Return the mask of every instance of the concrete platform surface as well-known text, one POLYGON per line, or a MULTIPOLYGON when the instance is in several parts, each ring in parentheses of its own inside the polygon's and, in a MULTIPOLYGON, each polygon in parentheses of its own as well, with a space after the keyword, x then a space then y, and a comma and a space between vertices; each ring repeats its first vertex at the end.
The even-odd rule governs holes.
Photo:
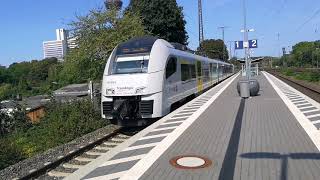
POLYGON ((319 151, 320 143, 319 127, 320 105, 311 99, 292 88, 268 73, 264 73, 257 78, 262 88, 258 96, 244 100, 239 97, 236 91, 236 84, 239 77, 234 76, 215 87, 144 130, 138 134, 100 158, 99 158, 65 179, 137 179, 156 180, 161 179, 165 180, 174 179, 211 179, 242 179, 246 180, 271 179, 320 179, 320 155, 319 151), (204 158, 208 164, 201 166, 205 161, 194 159, 182 159, 176 162, 181 156, 191 156, 204 158), (179 164, 189 165, 189 168, 179 166, 179 164))

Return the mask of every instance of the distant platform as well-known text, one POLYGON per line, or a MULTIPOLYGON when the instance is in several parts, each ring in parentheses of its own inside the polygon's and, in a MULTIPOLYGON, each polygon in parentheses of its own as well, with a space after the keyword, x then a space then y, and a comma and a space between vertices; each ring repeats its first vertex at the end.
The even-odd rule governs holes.
POLYGON ((236 83, 240 78, 238 74, 231 77, 167 116, 163 118, 131 138, 127 141, 70 175, 65 179, 110 179, 133 180, 137 179, 146 180, 196 180, 216 180, 240 179, 244 180, 279 179, 283 180, 290 179, 320 179, 320 131, 320 104, 294 89, 270 74, 264 72, 256 77, 260 83, 261 89, 258 96, 244 100, 240 98, 236 90, 236 83))

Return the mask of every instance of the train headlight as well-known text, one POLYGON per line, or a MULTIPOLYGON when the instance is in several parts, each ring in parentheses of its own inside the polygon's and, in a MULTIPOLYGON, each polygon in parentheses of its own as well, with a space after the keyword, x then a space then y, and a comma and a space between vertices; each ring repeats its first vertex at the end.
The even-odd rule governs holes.
POLYGON ((108 88, 107 90, 106 88, 106 93, 107 95, 111 95, 115 94, 115 90, 112 88, 108 88))
POLYGON ((145 92, 143 91, 147 88, 145 87, 140 87, 136 89, 136 94, 140 94, 145 92))

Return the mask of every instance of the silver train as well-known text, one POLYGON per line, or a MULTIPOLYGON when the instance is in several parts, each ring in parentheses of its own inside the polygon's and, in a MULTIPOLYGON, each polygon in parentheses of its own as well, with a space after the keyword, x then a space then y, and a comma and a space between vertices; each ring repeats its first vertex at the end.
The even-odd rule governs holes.
POLYGON ((101 109, 102 117, 111 120, 112 124, 117 124, 123 126, 139 126, 147 124, 151 121, 166 115, 180 102, 190 97, 194 97, 233 74, 234 66, 224 62, 196 55, 180 47, 176 44, 168 42, 162 39, 158 39, 154 37, 142 37, 132 39, 119 45, 114 49, 107 62, 103 76, 101 100, 101 109))

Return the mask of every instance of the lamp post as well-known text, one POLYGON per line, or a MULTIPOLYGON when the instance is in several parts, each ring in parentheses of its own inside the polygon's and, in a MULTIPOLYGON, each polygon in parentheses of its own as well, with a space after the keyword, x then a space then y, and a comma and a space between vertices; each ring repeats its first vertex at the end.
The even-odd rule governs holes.
POLYGON ((244 48, 245 52, 245 56, 246 72, 246 77, 248 81, 250 78, 250 69, 249 65, 250 65, 248 57, 248 46, 247 41, 248 43, 248 37, 246 17, 246 0, 243 0, 243 15, 244 25, 243 23, 244 39, 245 46, 244 48))

